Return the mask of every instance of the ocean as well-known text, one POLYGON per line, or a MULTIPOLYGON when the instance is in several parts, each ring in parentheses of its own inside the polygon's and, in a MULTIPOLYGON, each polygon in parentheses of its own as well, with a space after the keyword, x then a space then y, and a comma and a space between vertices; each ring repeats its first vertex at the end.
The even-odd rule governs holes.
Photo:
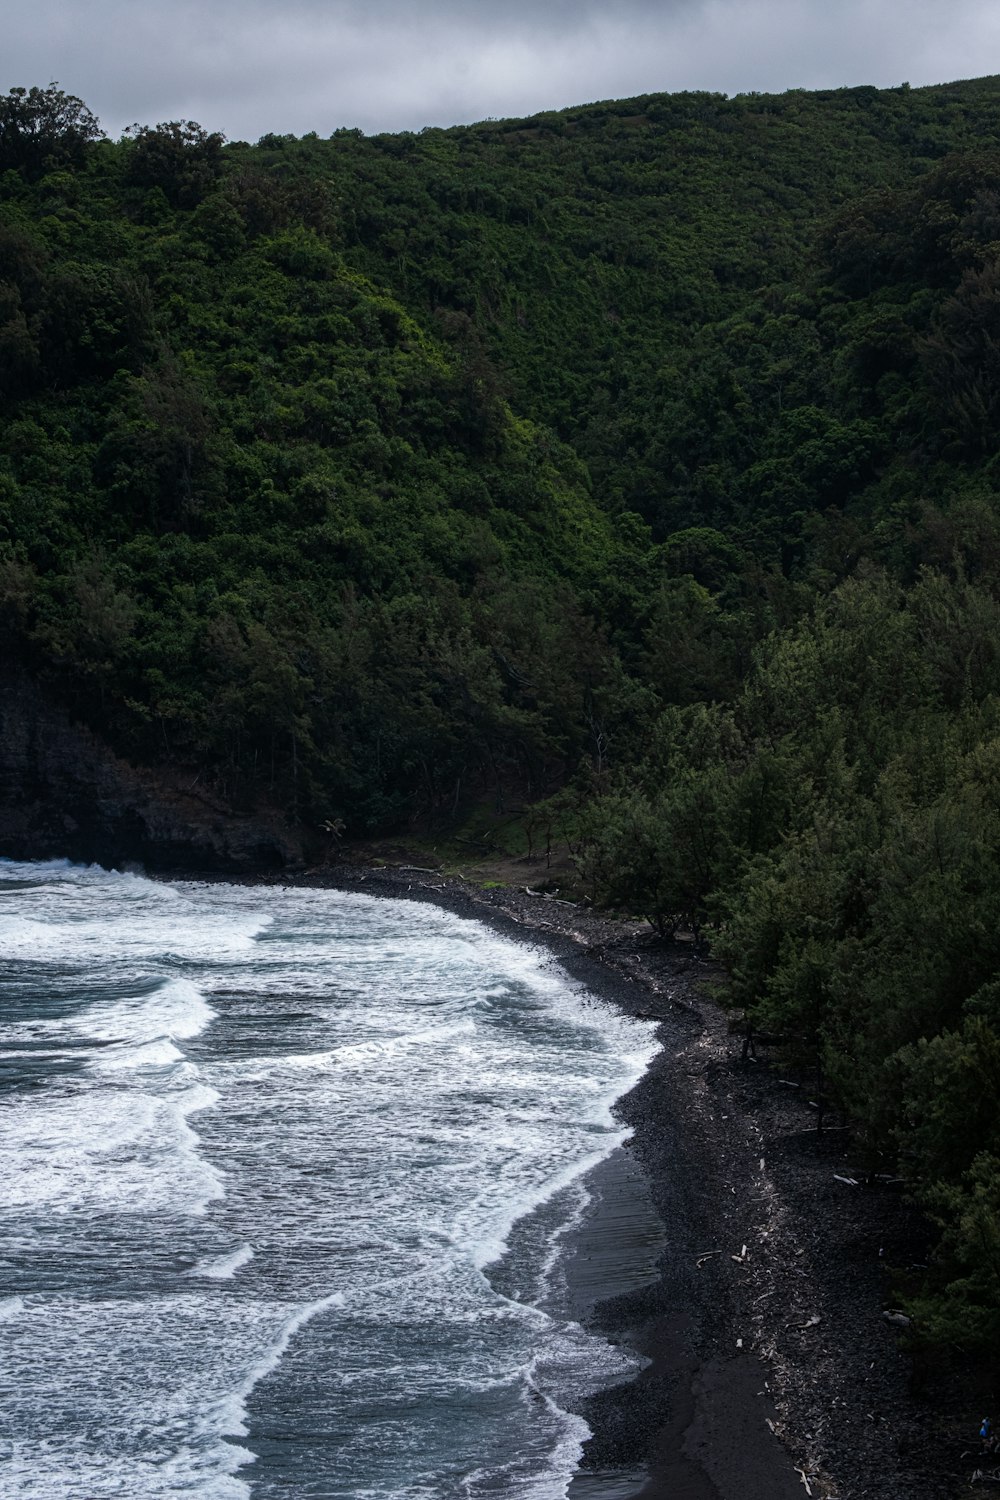
POLYGON ((0 862, 0 1486, 6 1500, 146 1500, 185 1495, 206 1500, 460 1500, 563 1500, 589 1430, 575 1410, 585 1393, 635 1373, 630 1357, 574 1323, 561 1256, 588 1203, 584 1175, 627 1137, 612 1108, 654 1055, 653 1024, 625 1017, 574 982, 547 953, 432 906, 353 893, 158 881, 90 866, 0 862))

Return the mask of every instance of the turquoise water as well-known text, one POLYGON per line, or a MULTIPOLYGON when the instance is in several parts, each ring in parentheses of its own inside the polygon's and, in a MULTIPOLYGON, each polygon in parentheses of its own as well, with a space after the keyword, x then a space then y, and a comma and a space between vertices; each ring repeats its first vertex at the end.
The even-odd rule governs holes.
POLYGON ((433 907, 342 893, 157 882, 89 867, 0 863, 0 1491, 6 1497, 59 1500, 190 1495, 217 1500, 275 1497, 502 1497, 547 1500, 563 1497, 588 1429, 571 1411, 581 1393, 632 1371, 624 1357, 571 1322, 562 1306, 559 1249, 586 1202, 581 1175, 625 1138, 610 1106, 641 1074, 654 1049, 651 1025, 624 1018, 580 989, 543 953, 433 907), (506 1241, 527 1214, 531 1230, 506 1241))

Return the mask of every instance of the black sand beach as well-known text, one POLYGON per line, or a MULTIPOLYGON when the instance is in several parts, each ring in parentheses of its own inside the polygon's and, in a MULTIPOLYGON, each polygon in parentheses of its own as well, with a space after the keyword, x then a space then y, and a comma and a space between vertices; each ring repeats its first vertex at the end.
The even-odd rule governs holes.
POLYGON ((486 889, 414 867, 376 868, 344 864, 274 878, 274 882, 328 886, 433 902, 548 945, 576 978, 633 1014, 657 1019, 661 1052, 618 1109, 633 1133, 628 1145, 591 1174, 592 1204, 568 1251, 567 1273, 579 1320, 649 1360, 638 1378, 592 1396, 582 1411, 593 1432, 570 1492, 572 1500, 857 1500, 946 1500, 965 1490, 974 1467, 976 1418, 947 1372, 918 1369, 883 1314, 892 1301, 892 1273, 921 1257, 926 1232, 893 1183, 865 1182, 853 1163, 851 1137, 836 1121, 819 1136, 807 1094, 762 1062, 742 1064, 740 1038, 729 1035, 725 1016, 704 992, 712 970, 688 943, 663 944, 642 924, 615 921, 576 906, 511 888, 486 889))

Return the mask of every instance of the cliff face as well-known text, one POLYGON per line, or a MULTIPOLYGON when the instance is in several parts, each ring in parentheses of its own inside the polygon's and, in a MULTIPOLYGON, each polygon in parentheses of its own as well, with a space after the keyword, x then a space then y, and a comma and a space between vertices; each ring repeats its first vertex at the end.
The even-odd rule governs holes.
POLYGON ((32 680, 20 674, 0 675, 0 857, 30 859, 62 857, 114 867, 134 863, 158 870, 213 871, 248 871, 296 866, 303 862, 302 840, 276 815, 236 813, 210 793, 200 790, 192 777, 137 769, 121 759, 56 703, 50 701, 32 680))

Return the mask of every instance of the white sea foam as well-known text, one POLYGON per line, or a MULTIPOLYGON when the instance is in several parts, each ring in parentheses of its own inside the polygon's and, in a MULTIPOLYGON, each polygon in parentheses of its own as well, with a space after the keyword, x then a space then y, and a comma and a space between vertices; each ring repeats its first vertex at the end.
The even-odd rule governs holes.
POLYGON ((200 1261, 185 1274, 189 1277, 212 1280, 228 1280, 233 1278, 239 1269, 253 1258, 253 1248, 248 1245, 243 1245, 234 1252, 226 1256, 200 1261))
POLYGON ((211 1406, 211 1423, 228 1437, 249 1436, 248 1418, 246 1402, 256 1387, 277 1370, 283 1357, 296 1333, 322 1312, 345 1306, 344 1293, 336 1292, 313 1303, 295 1310, 284 1323, 276 1339, 255 1363, 238 1388, 211 1406))
MULTIPOLYGON (((519 1373, 525 1421, 530 1422, 536 1404, 543 1406, 551 1420, 555 1438, 542 1470, 532 1472, 523 1455, 511 1457, 487 1467, 478 1468, 462 1478, 459 1492, 470 1500, 502 1494, 504 1500, 549 1500, 565 1496, 567 1479, 577 1467, 586 1441, 591 1435, 591 1429, 583 1418, 563 1410, 536 1381, 534 1360, 519 1373)), ((399 1492, 398 1500, 402 1500, 403 1492, 399 1492)))
POLYGON ((4 1496, 88 1499, 132 1494, 150 1500, 182 1493, 204 1499, 246 1500, 250 1489, 235 1473, 255 1455, 224 1440, 224 1425, 208 1415, 247 1379, 247 1371, 264 1358, 283 1326, 274 1310, 250 1303, 237 1311, 218 1308, 201 1294, 128 1302, 54 1299, 31 1306, 0 1347, 0 1379, 7 1388, 29 1386, 35 1399, 32 1446, 21 1443, 4 1468, 4 1496))
POLYGON ((562 1235, 586 1198, 579 1177, 626 1136, 610 1107, 653 1054, 652 1026, 619 1016, 572 983, 541 949, 508 942, 449 912, 362 896, 207 885, 178 887, 59 865, 34 882, 22 866, 0 908, 24 961, 3 952, 17 983, 8 1044, 50 1069, 45 1086, 12 1093, 0 1164, 12 1191, 0 1207, 22 1256, 24 1298, 9 1320, 18 1435, 30 1436, 11 1495, 86 1500, 117 1494, 247 1500, 251 1489, 239 1471, 253 1454, 226 1438, 257 1436, 272 1407, 283 1414, 280 1455, 257 1467, 252 1488, 259 1500, 302 1487, 294 1456, 331 1430, 342 1436, 323 1453, 330 1500, 458 1494, 454 1433, 484 1475, 466 1493, 549 1500, 562 1498, 583 1430, 564 1403, 589 1382, 628 1372, 625 1358, 534 1303, 550 1284, 562 1235), (528 1302, 501 1294, 482 1272, 504 1252, 527 1258, 505 1278, 528 1302), (511 1235, 514 1221, 541 1208, 538 1234, 511 1235))
POLYGON ((583 1176, 578 1176, 571 1185, 571 1200, 568 1213, 548 1237, 545 1253, 537 1273, 537 1294, 539 1302, 546 1303, 552 1292, 554 1274, 560 1262, 566 1242, 578 1230, 593 1199, 583 1176))
POLYGON ((198 1084, 171 1100, 133 1091, 83 1092, 42 1101, 14 1102, 7 1112, 0 1156, 4 1164, 4 1199, 7 1209, 37 1210, 43 1207, 60 1214, 89 1210, 142 1214, 170 1209, 201 1214, 209 1202, 224 1195, 222 1173, 200 1157, 198 1137, 186 1121, 189 1115, 212 1106, 219 1097, 214 1090, 198 1084))
POLYGON ((185 1062, 185 1054, 169 1040, 162 1039, 136 1045, 122 1045, 112 1046, 98 1053, 89 1065, 93 1070, 109 1072, 120 1072, 124 1070, 143 1070, 168 1068, 185 1062))
POLYGON ((141 1453, 124 1457, 95 1458, 39 1444, 15 1442, 4 1453, 4 1444, 0 1441, 0 1460, 3 1464, 4 1500, 120 1500, 124 1497, 141 1496, 143 1500, 169 1500, 181 1493, 195 1500, 250 1500, 250 1485, 225 1470, 236 1470, 256 1457, 246 1449, 224 1442, 217 1444, 214 1452, 196 1456, 185 1448, 173 1455, 148 1458, 141 1453), (206 1460, 214 1465, 214 1472, 206 1472, 206 1460))
POLYGON ((263 1077, 270 1071, 285 1069, 306 1069, 325 1072, 340 1070, 377 1069, 392 1065, 412 1051, 424 1048, 437 1048, 460 1037, 475 1034, 475 1021, 469 1020, 444 1027, 431 1027, 374 1040, 348 1044, 323 1052, 284 1055, 257 1059, 249 1066, 257 1077, 263 1077))
POLYGON ((197 987, 185 979, 153 982, 140 992, 100 999, 60 1019, 11 1020, 8 1030, 13 1040, 34 1045, 10 1050, 0 1056, 48 1056, 37 1044, 51 1042, 52 1054, 79 1057, 79 1049, 68 1053, 67 1048, 84 1049, 90 1066, 102 1070, 163 1067, 184 1062, 186 1056, 176 1043, 196 1037, 206 1029, 216 1014, 197 987))
POLYGON ((597 1166, 617 1146, 629 1135, 624 1128, 617 1136, 606 1139, 597 1149, 567 1165, 547 1179, 539 1180, 533 1191, 525 1191, 515 1200, 505 1200, 493 1184, 488 1185, 470 1207, 461 1209, 454 1220, 452 1232, 458 1242, 467 1244, 473 1263, 481 1270, 501 1259, 507 1252, 510 1232, 516 1223, 597 1166), (480 1226, 485 1219, 489 1224, 489 1229, 485 1234, 480 1226))
POLYGON ((27 964, 75 961, 83 954, 90 963, 143 959, 161 959, 216 962, 239 961, 269 924, 269 916, 233 915, 232 919, 209 913, 192 922, 182 921, 180 913, 166 913, 157 904, 128 912, 126 927, 121 922, 83 913, 72 913, 73 920, 41 920, 36 917, 10 915, 0 908, 0 951, 27 964))
POLYGON ((197 987, 186 979, 175 979, 164 983, 150 993, 95 1005, 81 1015, 80 1024, 98 1038, 141 1042, 163 1038, 178 1041, 188 1040, 201 1034, 215 1017, 215 1013, 197 987))

